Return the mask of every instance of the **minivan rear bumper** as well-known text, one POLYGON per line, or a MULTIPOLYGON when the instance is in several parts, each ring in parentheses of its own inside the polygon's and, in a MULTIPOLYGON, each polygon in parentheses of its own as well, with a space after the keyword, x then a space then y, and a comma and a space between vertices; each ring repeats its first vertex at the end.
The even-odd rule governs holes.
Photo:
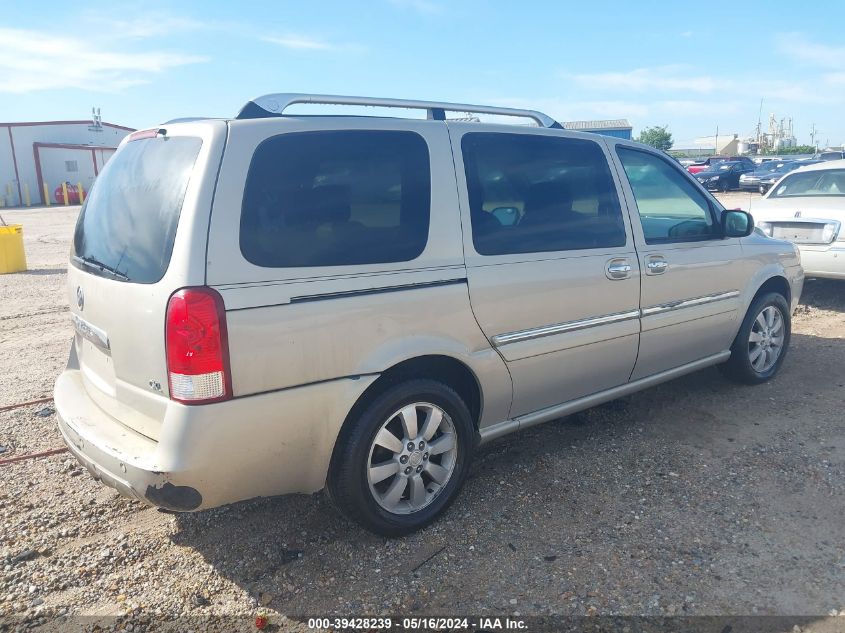
POLYGON ((70 451, 96 479, 125 495, 152 505, 176 511, 193 511, 222 505, 249 498, 294 493, 313 493, 323 488, 336 438, 347 412, 376 376, 342 379, 199 406, 169 403, 157 442, 127 427, 101 409, 88 394, 82 371, 69 367, 57 379, 54 394, 59 429, 70 451))

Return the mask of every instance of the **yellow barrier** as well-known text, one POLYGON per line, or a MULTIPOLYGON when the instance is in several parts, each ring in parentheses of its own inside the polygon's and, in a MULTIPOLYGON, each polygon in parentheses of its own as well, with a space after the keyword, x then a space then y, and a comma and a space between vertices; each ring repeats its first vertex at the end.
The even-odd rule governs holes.
POLYGON ((69 201, 67 184, 68 183, 64 182, 62 184, 62 188, 64 203, 65 207, 69 205, 69 201))
POLYGON ((81 182, 77 182, 78 204, 81 204, 80 205, 84 203, 84 194, 81 182))
POLYGON ((23 227, 19 224, 11 225, 0 225, 0 274, 12 273, 26 270, 26 261, 23 243, 23 227))
POLYGON ((44 198, 43 198, 45 206, 51 206, 51 202, 49 192, 48 186, 46 182, 44 182, 43 185, 43 194, 44 198))
POLYGON ((31 206, 31 198, 28 183, 24 183, 23 187, 24 191, 25 204, 27 208, 31 206))

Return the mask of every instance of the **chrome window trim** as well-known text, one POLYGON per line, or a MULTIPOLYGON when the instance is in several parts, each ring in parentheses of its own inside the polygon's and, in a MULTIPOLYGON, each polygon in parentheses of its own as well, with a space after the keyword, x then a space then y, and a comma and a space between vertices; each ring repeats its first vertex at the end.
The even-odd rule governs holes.
POLYGON ((573 321, 550 325, 497 335, 492 338, 493 344, 497 346, 530 340, 562 333, 576 331, 593 327, 631 320, 639 318, 640 314, 639 310, 628 311, 573 321))
POLYGON ((738 297, 740 294, 738 290, 732 291, 672 302, 653 306, 642 309, 641 312, 643 317, 682 309, 716 302, 738 297))

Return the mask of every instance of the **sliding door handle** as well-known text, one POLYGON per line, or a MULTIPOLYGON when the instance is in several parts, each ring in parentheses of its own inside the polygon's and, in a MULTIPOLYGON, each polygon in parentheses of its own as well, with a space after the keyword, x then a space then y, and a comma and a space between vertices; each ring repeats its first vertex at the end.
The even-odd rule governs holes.
POLYGON ((621 280, 630 278, 631 274, 632 268, 627 259, 620 258, 618 259, 613 259, 608 262, 606 268, 606 276, 611 280, 621 280))
POLYGON ((668 262, 661 256, 652 256, 648 258, 646 265, 646 275, 656 275, 665 273, 669 266, 668 262))

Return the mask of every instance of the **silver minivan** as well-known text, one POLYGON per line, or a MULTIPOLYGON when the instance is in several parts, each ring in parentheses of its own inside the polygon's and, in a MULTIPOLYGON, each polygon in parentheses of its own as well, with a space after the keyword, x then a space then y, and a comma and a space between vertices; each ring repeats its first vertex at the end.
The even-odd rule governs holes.
POLYGON ((193 511, 260 496, 327 491, 339 510, 368 529, 387 536, 411 532, 434 520, 457 497, 477 445, 715 364, 736 380, 754 385, 774 377, 784 360, 790 339, 790 317, 801 293, 804 275, 794 246, 756 232, 749 214, 725 209, 672 159, 659 151, 625 140, 567 131, 540 112, 445 103, 277 93, 253 100, 233 119, 178 120, 128 135, 99 177, 78 218, 69 267, 69 297, 75 334, 68 365, 54 387, 60 430, 72 452, 96 478, 128 495, 171 511, 193 511), (302 102, 424 110, 426 118, 285 114, 302 102), (489 115, 508 124, 448 119, 449 112, 489 115))

